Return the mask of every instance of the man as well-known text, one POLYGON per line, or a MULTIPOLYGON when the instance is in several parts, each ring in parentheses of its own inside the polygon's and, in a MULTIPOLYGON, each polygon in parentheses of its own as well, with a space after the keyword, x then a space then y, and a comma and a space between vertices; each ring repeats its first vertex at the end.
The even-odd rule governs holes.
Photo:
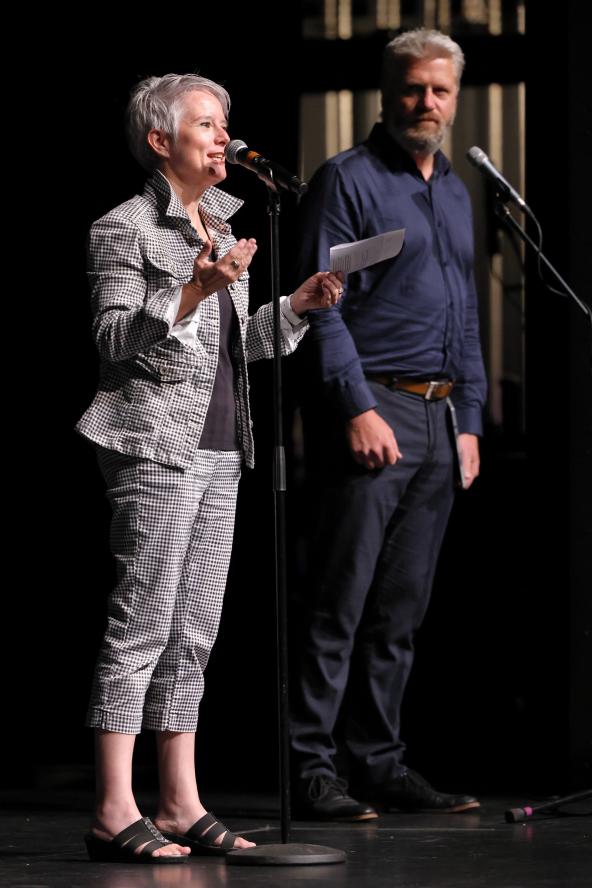
POLYGON ((309 477, 320 492, 306 589, 307 627, 297 646, 302 656, 293 686, 292 751, 298 777, 296 797, 298 814, 326 819, 365 820, 378 816, 374 808, 351 797, 335 770, 333 733, 339 715, 343 721, 344 739, 361 798, 406 810, 463 811, 480 806, 472 796, 440 793, 404 764, 400 725, 401 702, 413 660, 414 636, 426 612, 438 555, 453 499, 455 449, 450 412, 455 407, 463 487, 469 487, 479 471, 478 437, 486 388, 479 339, 473 268, 472 218, 468 194, 439 148, 455 116, 464 57, 459 46, 440 32, 420 29, 396 37, 385 49, 382 86, 383 119, 366 142, 329 160, 314 176, 303 209, 301 273, 308 268, 329 267, 329 247, 405 228, 404 246, 400 254, 349 276, 340 311, 311 313, 312 365, 324 382, 324 404, 303 403, 309 477), (340 712, 349 682, 347 712, 340 712))

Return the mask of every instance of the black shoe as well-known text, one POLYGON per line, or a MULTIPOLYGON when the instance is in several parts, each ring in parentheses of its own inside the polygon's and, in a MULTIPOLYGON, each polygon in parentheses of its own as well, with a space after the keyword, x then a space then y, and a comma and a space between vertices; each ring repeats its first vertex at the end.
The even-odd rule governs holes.
POLYGON ((329 820, 346 822, 371 820, 378 818, 378 813, 369 805, 358 801, 347 795, 347 782, 341 778, 318 775, 311 778, 301 780, 298 787, 294 808, 294 815, 300 819, 329 820))
POLYGON ((438 792, 419 774, 408 768, 404 774, 370 794, 372 798, 382 803, 387 809, 394 808, 408 812, 431 812, 454 813, 466 811, 480 807, 479 800, 469 795, 457 795, 438 792))

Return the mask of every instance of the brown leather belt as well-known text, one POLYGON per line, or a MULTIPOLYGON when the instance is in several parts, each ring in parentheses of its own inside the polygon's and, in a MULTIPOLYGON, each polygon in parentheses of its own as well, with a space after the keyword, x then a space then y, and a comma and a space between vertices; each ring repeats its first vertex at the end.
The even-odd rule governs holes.
POLYGON ((410 379, 392 376, 385 374, 366 374, 366 378, 384 385, 388 388, 397 390, 401 390, 418 395, 429 401, 443 399, 449 396, 454 386, 454 381, 429 381, 410 379))

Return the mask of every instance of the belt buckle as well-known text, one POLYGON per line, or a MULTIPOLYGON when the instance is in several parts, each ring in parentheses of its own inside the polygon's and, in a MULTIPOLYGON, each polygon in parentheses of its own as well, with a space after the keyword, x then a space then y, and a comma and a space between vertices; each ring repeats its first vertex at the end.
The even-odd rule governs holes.
POLYGON ((427 389, 424 395, 424 399, 428 401, 432 401, 434 392, 439 388, 440 383, 437 381, 429 381, 427 389))

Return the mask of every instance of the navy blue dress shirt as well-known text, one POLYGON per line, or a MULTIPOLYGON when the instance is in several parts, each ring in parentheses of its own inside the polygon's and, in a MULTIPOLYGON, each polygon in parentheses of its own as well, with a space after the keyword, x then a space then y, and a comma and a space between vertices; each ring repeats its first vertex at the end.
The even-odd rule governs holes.
POLYGON ((358 240, 400 228, 407 229, 401 254, 348 276, 343 297, 336 310, 310 312, 309 319, 324 382, 343 417, 351 417, 377 406, 364 374, 387 374, 424 379, 455 379, 453 395, 460 432, 482 434, 482 409, 487 391, 479 338, 477 303, 473 273, 473 239, 471 206, 467 191, 442 153, 436 152, 433 176, 426 182, 410 156, 391 139, 381 123, 376 125, 366 142, 327 161, 314 176, 303 202, 299 279, 329 267, 329 250, 332 245, 358 240))

